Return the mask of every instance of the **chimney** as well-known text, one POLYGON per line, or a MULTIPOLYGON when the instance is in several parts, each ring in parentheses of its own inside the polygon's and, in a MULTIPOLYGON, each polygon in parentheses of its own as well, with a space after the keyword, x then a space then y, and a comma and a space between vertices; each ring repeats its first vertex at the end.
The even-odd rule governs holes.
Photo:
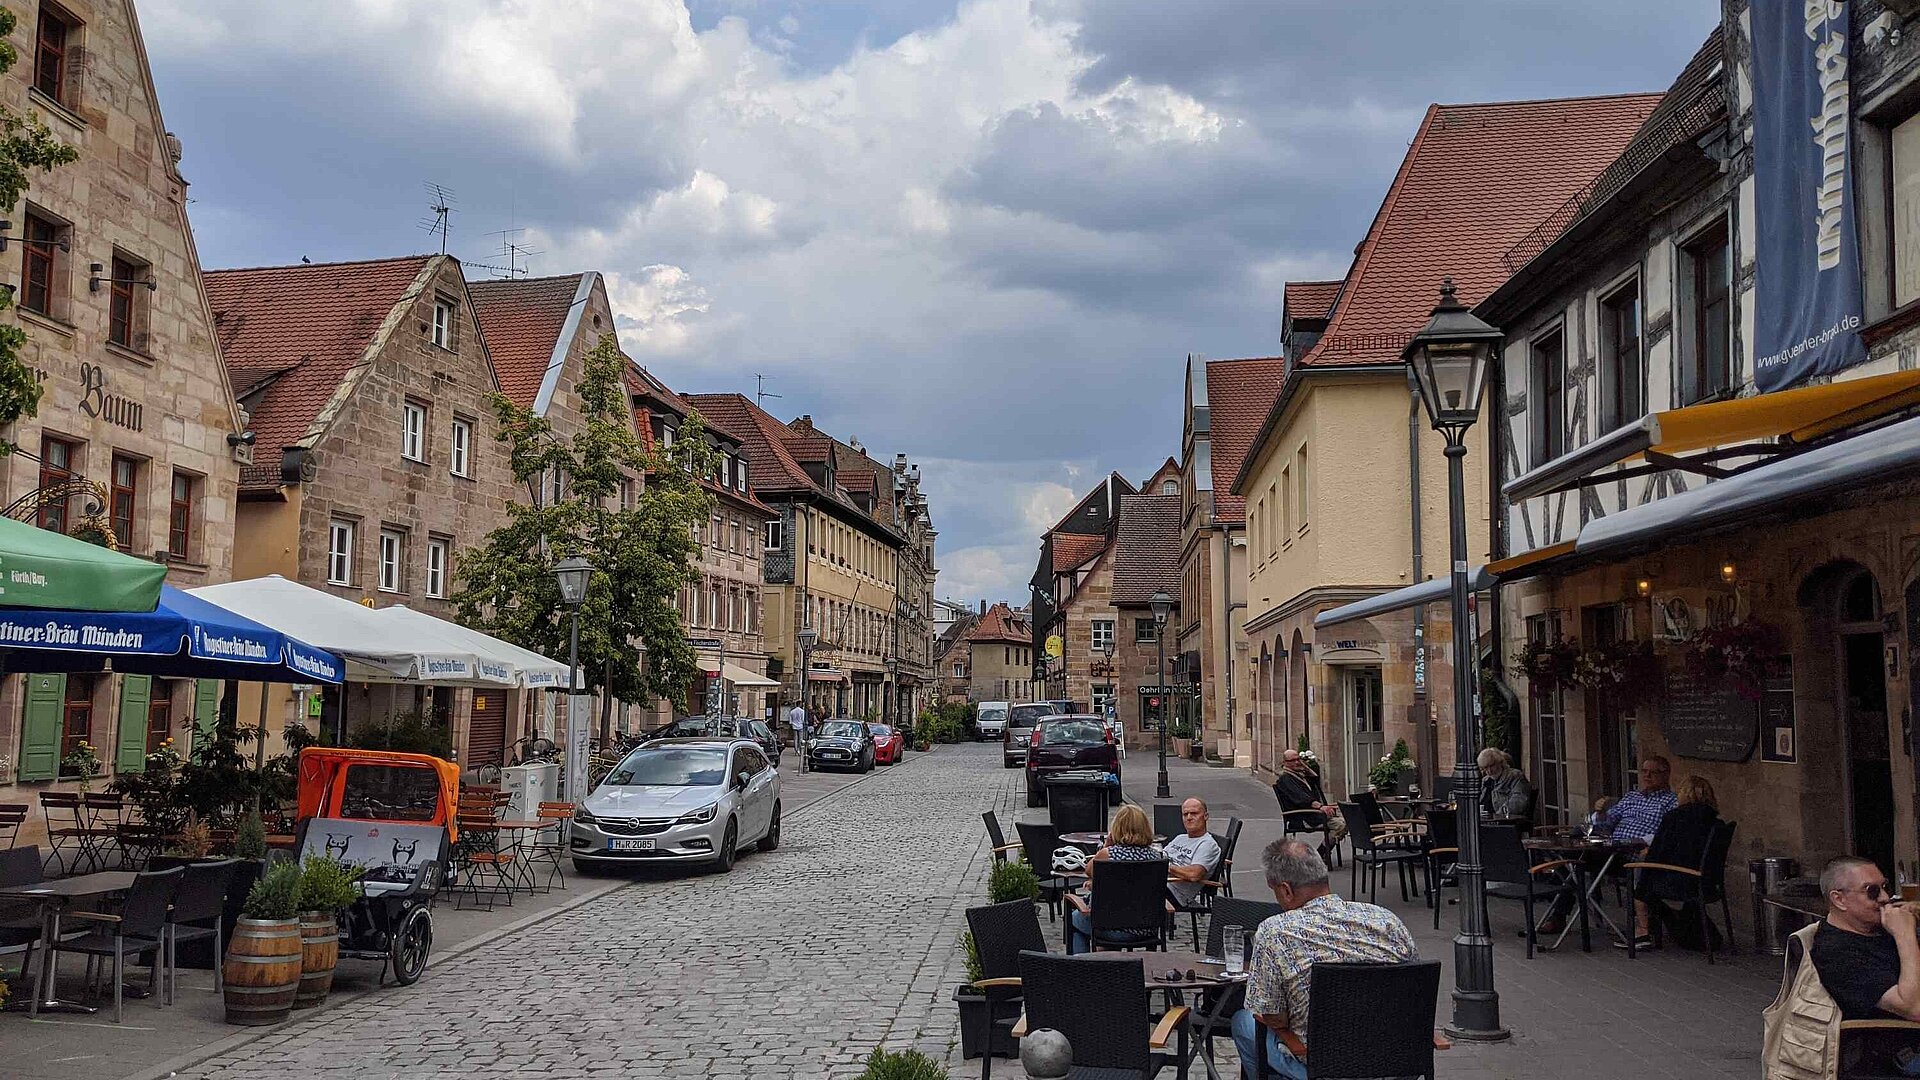
POLYGON ((983 599, 979 601, 979 613, 982 617, 987 613, 987 602, 983 599))

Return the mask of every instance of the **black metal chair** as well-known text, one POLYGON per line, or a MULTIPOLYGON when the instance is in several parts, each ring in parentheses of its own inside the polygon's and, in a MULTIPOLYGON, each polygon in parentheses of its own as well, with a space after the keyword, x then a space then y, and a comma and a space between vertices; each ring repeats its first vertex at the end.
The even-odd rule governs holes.
POLYGON ((1171 1006, 1154 1024, 1150 1011, 1150 995, 1145 982, 1145 969, 1142 961, 1066 957, 1031 951, 1020 954, 1021 979, 1025 1003, 1025 1030, 1052 1029, 1064 1034, 1073 1049, 1070 1077, 1090 1080, 1151 1079, 1171 1064, 1182 1068, 1191 1059, 1187 1022, 1190 1012, 1186 1006, 1171 1006), (1172 1054, 1167 1050, 1177 1034, 1172 1054))
MULTIPOLYGON (((176 987, 178 946, 182 941, 211 940, 211 952, 217 959, 221 953, 227 893, 238 867, 237 860, 228 859, 196 863, 182 868, 184 872, 174 897, 168 917, 167 968, 169 972, 169 998, 176 987)), ((215 991, 224 991, 222 965, 217 960, 213 965, 215 991)))
POLYGON ((1490 897, 1522 902, 1525 916, 1526 955, 1530 960, 1536 952, 1539 921, 1535 915, 1536 904, 1550 900, 1549 912, 1559 900, 1565 899, 1576 908, 1583 924, 1583 940, 1587 939, 1587 909, 1580 895, 1575 861, 1568 859, 1555 859, 1535 864, 1522 843, 1520 828, 1512 825, 1483 825, 1479 831, 1485 894, 1490 897))
MULTIPOLYGON (((1205 955, 1209 957, 1224 957, 1224 932, 1228 926, 1240 926, 1245 932, 1245 956, 1250 960, 1255 935, 1260 924, 1284 911, 1280 904, 1222 896, 1215 898, 1210 918, 1205 955)), ((1218 989, 1206 991, 1201 997, 1191 1022, 1191 1027, 1197 1050, 1210 1063, 1214 1062, 1213 1039, 1231 1037, 1231 1020, 1244 1001, 1245 983, 1235 980, 1218 989)))
POLYGON ((1427 819, 1428 846, 1424 849, 1429 902, 1434 911, 1434 928, 1439 930, 1442 906, 1441 891, 1448 882, 1457 885, 1454 870, 1458 857, 1458 830, 1457 811, 1437 808, 1428 811, 1427 819))
POLYGON ((1155 803, 1153 809, 1153 827, 1157 837, 1169 838, 1179 835, 1185 831, 1181 803, 1155 803))
POLYGON ((1198 889, 1190 900, 1182 900, 1174 888, 1174 883, 1169 882, 1167 898, 1175 921, 1180 913, 1189 915, 1194 948, 1198 949, 1200 945, 1198 923, 1200 916, 1208 913, 1217 897, 1231 894, 1231 848, 1237 841, 1241 826, 1240 820, 1229 818, 1227 833, 1211 834, 1221 854, 1218 864, 1210 868, 1210 877, 1198 883, 1198 889))
MULTIPOLYGON (((16 902, 7 898, 0 898, 0 954, 22 952, 20 972, 23 978, 30 971, 34 949, 41 939, 42 923, 35 906, 29 902, 16 902)), ((44 871, 38 846, 0 850, 0 887, 14 887, 38 884, 44 880, 44 871)))
POLYGON ((1090 882, 1090 939, 1092 947, 1127 950, 1139 948, 1164 950, 1167 937, 1166 888, 1168 863, 1162 859, 1134 862, 1105 861, 1094 864, 1090 882))
POLYGON ((1281 784, 1276 780, 1272 787, 1277 802, 1282 807, 1283 833, 1288 837, 1304 833, 1320 833, 1322 838, 1316 849, 1330 865, 1339 865, 1341 858, 1339 846, 1332 841, 1332 834, 1328 816, 1315 809, 1288 809, 1281 791, 1281 784))
POLYGON ((0 803, 0 849, 12 849, 16 841, 18 833, 30 811, 30 803, 0 803))
POLYGON ((983 812, 982 816, 991 844, 991 851, 995 862, 1005 862, 1009 856, 1007 853, 1021 851, 1021 845, 1008 843, 996 816, 992 811, 983 812))
MULTIPOLYGON (((1709 905, 1717 900, 1723 911, 1722 927, 1728 951, 1732 950, 1734 938, 1725 886, 1725 870, 1737 824, 1736 820, 1715 823, 1698 867, 1690 868, 1663 863, 1629 862, 1620 866, 1623 871, 1636 871, 1639 875, 1658 874, 1681 879, 1682 887, 1675 892, 1688 893, 1698 909, 1702 942, 1710 965, 1714 963, 1716 929, 1709 916, 1709 905)), ((1650 911, 1650 926, 1658 941, 1663 931, 1663 922, 1650 911)), ((1629 958, 1637 958, 1637 940, 1630 931, 1627 935, 1629 958)), ((1630 898, 1627 902, 1627 916, 1631 920, 1633 912, 1630 898)))
MULTIPOLYGON (((1306 1066, 1309 1080, 1354 1080, 1379 1077, 1435 1077, 1433 1026, 1441 964, 1438 960, 1397 964, 1318 963, 1311 968, 1308 987, 1312 1008, 1306 1066)), ((1261 1039, 1261 1075, 1266 1075, 1265 1040, 1261 1039)))
POLYGON ((1016 822, 1016 830, 1021 839, 1022 851, 1039 884, 1039 898, 1048 905, 1050 921, 1058 920, 1062 897, 1071 885, 1067 879, 1054 874, 1052 867, 1053 852, 1059 847, 1059 832, 1052 825, 1041 823, 1016 822))
POLYGON ((1451 774, 1435 776, 1433 796, 1438 802, 1443 804, 1452 801, 1452 795, 1455 784, 1455 776, 1451 774))
POLYGON ((1214 875, 1216 880, 1220 882, 1220 896, 1233 897, 1232 868, 1237 846, 1244 824, 1241 819, 1234 817, 1229 819, 1226 830, 1221 836, 1221 862, 1214 875))
POLYGON ((1367 872, 1368 900, 1373 902, 1377 894, 1377 885, 1381 871, 1388 865, 1395 866, 1399 876, 1403 902, 1408 900, 1409 868, 1424 862, 1424 853, 1416 847, 1390 845, 1375 835, 1360 805, 1352 802, 1341 802, 1339 807, 1348 826, 1354 861, 1350 873, 1350 892, 1357 898, 1360 872, 1364 866, 1367 872))
POLYGON ((1032 903, 1018 899, 1009 902, 966 909, 966 917, 980 964, 982 979, 972 985, 985 995, 989 1029, 983 1052, 983 1080, 991 1076, 991 1063, 995 1053, 1003 1049, 1011 1056, 1018 1046, 1010 1033, 1021 1012, 1020 956, 1024 952, 1047 952, 1045 940, 1032 903))
MULTIPOLYGON (((152 954, 148 984, 152 993, 166 993, 165 1002, 171 1006, 170 977, 166 973, 168 913, 185 869, 177 867, 163 871, 137 874, 118 913, 66 912, 59 918, 102 923, 102 927, 71 938, 59 937, 45 945, 53 954, 47 962, 57 964, 61 952, 80 953, 96 959, 111 958, 115 1024, 122 1022, 125 961, 152 954)), ((37 1017, 41 994, 36 993, 30 1005, 30 1015, 37 1017)))

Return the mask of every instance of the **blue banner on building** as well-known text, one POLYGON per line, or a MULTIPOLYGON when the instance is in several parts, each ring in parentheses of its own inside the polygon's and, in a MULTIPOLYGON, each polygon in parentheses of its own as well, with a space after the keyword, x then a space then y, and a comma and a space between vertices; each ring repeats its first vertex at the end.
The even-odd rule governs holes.
POLYGON ((1757 266, 1754 356, 1756 384, 1761 391, 1776 390, 1855 365, 1868 358, 1859 333, 1863 311, 1850 144, 1849 17, 1847 0, 1753 0, 1751 6, 1757 266))

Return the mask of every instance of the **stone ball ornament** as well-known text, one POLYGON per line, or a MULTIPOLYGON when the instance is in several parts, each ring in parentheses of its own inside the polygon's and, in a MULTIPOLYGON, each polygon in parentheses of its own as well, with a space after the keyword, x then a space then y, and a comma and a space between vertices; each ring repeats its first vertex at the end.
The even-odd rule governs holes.
POLYGON ((1038 1029, 1028 1033, 1021 1039, 1020 1060, 1029 1078, 1033 1080, 1055 1080, 1066 1077, 1070 1072, 1072 1060, 1072 1048, 1066 1036, 1055 1029, 1038 1029))

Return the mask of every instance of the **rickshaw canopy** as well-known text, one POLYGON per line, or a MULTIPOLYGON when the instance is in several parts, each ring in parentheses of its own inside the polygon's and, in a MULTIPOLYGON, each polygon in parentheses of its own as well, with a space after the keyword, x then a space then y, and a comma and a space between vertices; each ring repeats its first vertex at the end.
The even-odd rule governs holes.
POLYGON ((444 826, 450 839, 457 839, 457 820, 459 769, 454 763, 426 754, 333 747, 310 747, 301 751, 298 762, 298 819, 326 818, 444 826))

